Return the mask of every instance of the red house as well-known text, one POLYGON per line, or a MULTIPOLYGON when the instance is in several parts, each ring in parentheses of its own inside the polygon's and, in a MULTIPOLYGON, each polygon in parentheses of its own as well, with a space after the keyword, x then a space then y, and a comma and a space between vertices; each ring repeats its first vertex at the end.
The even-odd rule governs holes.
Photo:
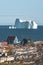
POLYGON ((4 42, 1 43, 2 46, 7 46, 8 44, 8 43, 4 41, 4 42))

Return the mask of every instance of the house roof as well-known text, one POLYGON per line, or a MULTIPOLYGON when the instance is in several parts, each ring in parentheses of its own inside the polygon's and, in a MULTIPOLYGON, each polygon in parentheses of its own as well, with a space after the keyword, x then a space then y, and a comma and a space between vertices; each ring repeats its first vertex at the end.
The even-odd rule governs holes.
POLYGON ((17 37, 15 36, 8 36, 7 40, 8 39, 9 40, 13 40, 17 37))

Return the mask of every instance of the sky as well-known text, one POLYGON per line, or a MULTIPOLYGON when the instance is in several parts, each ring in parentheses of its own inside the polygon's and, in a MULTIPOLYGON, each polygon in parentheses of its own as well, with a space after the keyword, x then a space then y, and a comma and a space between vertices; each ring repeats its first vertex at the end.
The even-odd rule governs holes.
POLYGON ((43 25, 43 0, 0 0, 0 25, 14 25, 16 18, 30 20, 32 20, 36 21, 38 25, 43 25))

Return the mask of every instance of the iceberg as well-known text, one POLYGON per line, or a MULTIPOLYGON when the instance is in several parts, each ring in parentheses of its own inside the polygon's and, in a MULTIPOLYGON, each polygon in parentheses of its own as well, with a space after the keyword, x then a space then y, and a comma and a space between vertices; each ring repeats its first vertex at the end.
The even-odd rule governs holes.
POLYGON ((30 20, 26 20, 16 19, 15 24, 16 29, 17 28, 21 28, 32 29, 37 29, 38 27, 37 23, 34 21, 30 20))
POLYGON ((37 29, 38 27, 37 23, 34 21, 30 20, 26 20, 16 19, 15 24, 16 25, 13 25, 9 26, 9 29, 17 29, 21 28, 30 29, 37 29))

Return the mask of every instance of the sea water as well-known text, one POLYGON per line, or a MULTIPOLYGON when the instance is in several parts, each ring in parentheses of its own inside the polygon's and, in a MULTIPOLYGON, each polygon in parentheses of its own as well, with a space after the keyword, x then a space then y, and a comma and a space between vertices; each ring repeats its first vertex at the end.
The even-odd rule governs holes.
POLYGON ((6 41, 8 36, 17 36, 19 41, 23 40, 24 38, 28 39, 32 39, 34 41, 43 41, 43 26, 38 26, 38 29, 9 29, 9 26, 0 26, 0 43, 2 41, 6 41))

